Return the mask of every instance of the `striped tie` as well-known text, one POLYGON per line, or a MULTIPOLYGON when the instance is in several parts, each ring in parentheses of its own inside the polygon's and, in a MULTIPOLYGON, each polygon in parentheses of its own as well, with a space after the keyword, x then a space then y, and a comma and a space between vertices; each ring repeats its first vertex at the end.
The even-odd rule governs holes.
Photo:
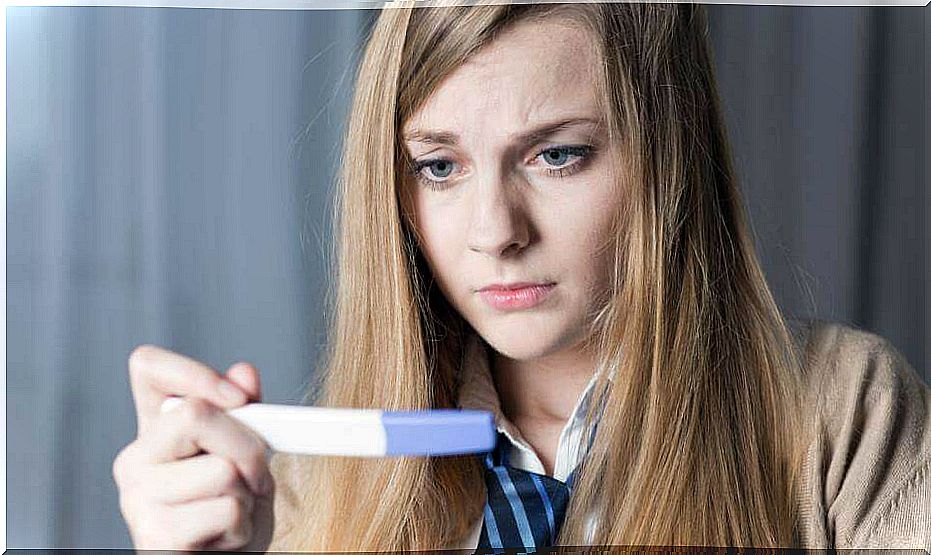
POLYGON ((496 553, 504 549, 520 548, 529 552, 538 548, 554 545, 564 518, 575 473, 571 473, 566 483, 548 476, 514 468, 508 464, 507 453, 508 440, 499 432, 496 449, 485 457, 485 480, 487 492, 483 524, 476 553, 496 553))

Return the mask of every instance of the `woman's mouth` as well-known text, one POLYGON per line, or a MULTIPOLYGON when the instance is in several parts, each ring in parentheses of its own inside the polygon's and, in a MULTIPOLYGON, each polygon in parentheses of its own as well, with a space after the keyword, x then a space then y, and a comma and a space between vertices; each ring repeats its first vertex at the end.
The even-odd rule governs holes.
POLYGON ((493 308, 499 310, 515 310, 531 308, 542 302, 556 285, 555 283, 536 284, 494 285, 484 288, 478 292, 484 301, 493 308))

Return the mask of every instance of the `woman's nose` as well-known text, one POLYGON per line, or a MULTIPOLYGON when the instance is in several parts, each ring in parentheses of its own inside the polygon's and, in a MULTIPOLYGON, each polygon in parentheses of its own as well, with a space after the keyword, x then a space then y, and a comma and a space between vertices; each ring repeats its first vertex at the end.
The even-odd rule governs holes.
POLYGON ((486 254, 493 257, 509 256, 522 251, 528 244, 530 237, 528 216, 522 204, 519 191, 514 190, 513 186, 497 178, 494 182, 479 184, 474 188, 473 211, 468 234, 468 247, 473 251, 486 254))

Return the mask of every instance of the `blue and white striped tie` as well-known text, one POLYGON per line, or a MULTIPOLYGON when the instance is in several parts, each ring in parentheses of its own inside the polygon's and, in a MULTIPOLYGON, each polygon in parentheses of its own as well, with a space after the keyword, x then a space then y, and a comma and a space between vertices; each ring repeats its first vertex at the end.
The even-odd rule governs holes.
POLYGON ((514 468, 508 464, 507 451, 508 439, 499 432, 496 449, 485 457, 485 480, 487 492, 483 524, 476 553, 492 553, 507 549, 519 548, 529 552, 538 548, 554 545, 564 518, 575 472, 571 473, 566 483, 548 476, 514 468))

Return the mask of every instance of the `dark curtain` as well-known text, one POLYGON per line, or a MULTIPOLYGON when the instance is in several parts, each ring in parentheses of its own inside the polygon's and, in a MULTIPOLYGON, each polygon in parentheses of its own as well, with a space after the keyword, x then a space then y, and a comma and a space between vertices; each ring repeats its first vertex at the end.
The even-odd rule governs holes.
POLYGON ((931 7, 886 8, 751 6, 710 6, 709 11, 720 88, 738 172, 766 274, 781 306, 789 317, 839 321, 882 335, 892 342, 926 380, 931 379, 927 347, 931 345, 930 232, 925 220, 931 212, 928 133, 931 128, 929 105, 931 46, 925 38, 931 25, 931 7))

